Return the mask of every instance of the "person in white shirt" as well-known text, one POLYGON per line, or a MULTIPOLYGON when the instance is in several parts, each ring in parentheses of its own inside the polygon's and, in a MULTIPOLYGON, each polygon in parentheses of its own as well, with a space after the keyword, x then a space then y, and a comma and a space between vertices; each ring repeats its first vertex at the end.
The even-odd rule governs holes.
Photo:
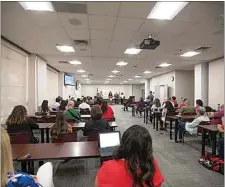
POLYGON ((52 110, 54 111, 58 111, 59 110, 60 102, 60 98, 58 96, 55 101, 56 101, 52 106, 52 110))
POLYGON ((79 105, 79 109, 87 109, 91 110, 91 109, 90 105, 86 103, 87 100, 85 96, 83 99, 83 102, 79 105))
POLYGON ((192 122, 185 122, 187 123, 180 121, 179 120, 178 129, 178 130, 180 142, 183 142, 183 137, 184 131, 186 131, 190 133, 191 134, 197 134, 198 124, 199 126, 200 122, 205 121, 205 122, 210 121, 209 117, 206 114, 206 109, 203 107, 199 106, 196 110, 197 116, 199 117, 195 118, 192 122))

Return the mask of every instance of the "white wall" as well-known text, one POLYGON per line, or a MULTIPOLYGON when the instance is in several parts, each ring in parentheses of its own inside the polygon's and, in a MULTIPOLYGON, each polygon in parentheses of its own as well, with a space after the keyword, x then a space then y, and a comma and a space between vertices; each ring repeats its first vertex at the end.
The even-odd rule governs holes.
POLYGON ((209 85, 208 90, 209 88, 208 100, 208 104, 213 108, 217 108, 218 103, 219 104, 223 104, 224 102, 224 58, 217 60, 209 63, 209 85))
MULTIPOLYGON (((113 95, 115 92, 119 93, 123 93, 126 99, 127 98, 130 96, 132 96, 132 85, 82 85, 81 91, 81 95, 95 97, 97 93, 97 88, 100 93, 100 91, 105 92, 107 92, 112 91, 113 95)), ((106 97, 108 96, 104 97, 105 99, 109 97, 106 97)))
POLYGON ((142 97, 142 90, 146 89, 145 88, 145 85, 143 84, 134 84, 136 85, 132 85, 132 95, 135 96, 135 101, 137 101, 141 98, 139 97, 142 97))
POLYGON ((175 95, 177 98, 177 100, 180 104, 181 100, 181 96, 188 99, 191 102, 189 103, 193 105, 195 104, 194 99, 194 71, 175 71, 175 95))
POLYGON ((46 92, 47 98, 46 98, 48 101, 50 106, 51 105, 55 102, 55 99, 58 95, 58 72, 53 69, 49 67, 47 67, 47 73, 46 77, 47 77, 46 83, 47 93, 46 92))
POLYGON ((2 61, 1 72, 1 99, 0 114, 1 118, 0 123, 4 123, 10 113, 15 105, 23 105, 27 107, 28 101, 28 88, 27 90, 28 81, 27 76, 28 78, 28 68, 27 70, 28 64, 28 55, 25 53, 17 49, 11 45, 3 41, 2 40, 1 47, 1 57, 2 61))
POLYGON ((150 79, 150 91, 156 92, 155 91, 155 86, 164 85, 168 85, 169 89, 169 96, 171 96, 175 95, 175 81, 172 81, 172 76, 175 77, 175 73, 174 71, 172 72, 167 73, 157 76, 156 76, 150 79))

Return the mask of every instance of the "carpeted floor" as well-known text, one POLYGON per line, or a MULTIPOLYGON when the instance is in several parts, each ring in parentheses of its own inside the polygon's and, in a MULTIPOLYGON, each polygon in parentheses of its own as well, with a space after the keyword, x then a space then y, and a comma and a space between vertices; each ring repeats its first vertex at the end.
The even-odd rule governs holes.
MULTIPOLYGON (((184 144, 175 144, 174 141, 169 140, 169 136, 167 133, 161 134, 160 132, 156 132, 154 128, 153 130, 151 123, 147 125, 143 123, 143 118, 131 117, 131 111, 125 112, 121 109, 123 107, 118 105, 113 107, 114 113, 115 111, 116 122, 118 126, 117 130, 121 131, 121 134, 129 127, 135 124, 141 125, 146 127, 149 131, 153 139, 153 143, 154 155, 159 164, 161 170, 165 179, 165 181, 161 187, 222 187, 224 183, 224 176, 218 173, 213 172, 206 169, 199 164, 198 161, 200 155, 201 145, 192 142, 193 140, 192 138, 188 138, 184 144)), ((55 187, 93 187, 94 183, 95 177, 100 166, 99 159, 84 159, 80 160, 72 160, 66 163, 61 163, 57 169, 57 171, 54 176, 54 181, 55 187)), ((79 140, 82 141, 85 139, 82 135, 82 132, 79 132, 79 140)), ((57 161, 52 161, 56 166, 57 161)))

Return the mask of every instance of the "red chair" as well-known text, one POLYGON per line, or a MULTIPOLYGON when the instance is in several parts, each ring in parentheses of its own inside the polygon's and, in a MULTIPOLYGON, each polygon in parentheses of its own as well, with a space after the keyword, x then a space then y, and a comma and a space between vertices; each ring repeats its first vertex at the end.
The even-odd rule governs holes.
POLYGON ((60 134, 60 136, 56 139, 52 139, 52 143, 59 143, 72 142, 76 142, 77 140, 77 131, 74 131, 71 133, 60 134))
POLYGON ((10 141, 11 139, 11 144, 28 144, 30 143, 29 139, 29 135, 28 132, 21 132, 17 133, 9 133, 10 141))

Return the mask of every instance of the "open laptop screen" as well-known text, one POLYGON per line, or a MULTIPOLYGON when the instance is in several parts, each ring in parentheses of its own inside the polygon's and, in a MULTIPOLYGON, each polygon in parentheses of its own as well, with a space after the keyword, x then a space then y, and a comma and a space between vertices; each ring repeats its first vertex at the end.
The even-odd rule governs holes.
POLYGON ((115 146, 119 146, 120 144, 120 133, 118 132, 111 132, 107 133, 99 133, 99 142, 100 148, 111 147, 115 146))

